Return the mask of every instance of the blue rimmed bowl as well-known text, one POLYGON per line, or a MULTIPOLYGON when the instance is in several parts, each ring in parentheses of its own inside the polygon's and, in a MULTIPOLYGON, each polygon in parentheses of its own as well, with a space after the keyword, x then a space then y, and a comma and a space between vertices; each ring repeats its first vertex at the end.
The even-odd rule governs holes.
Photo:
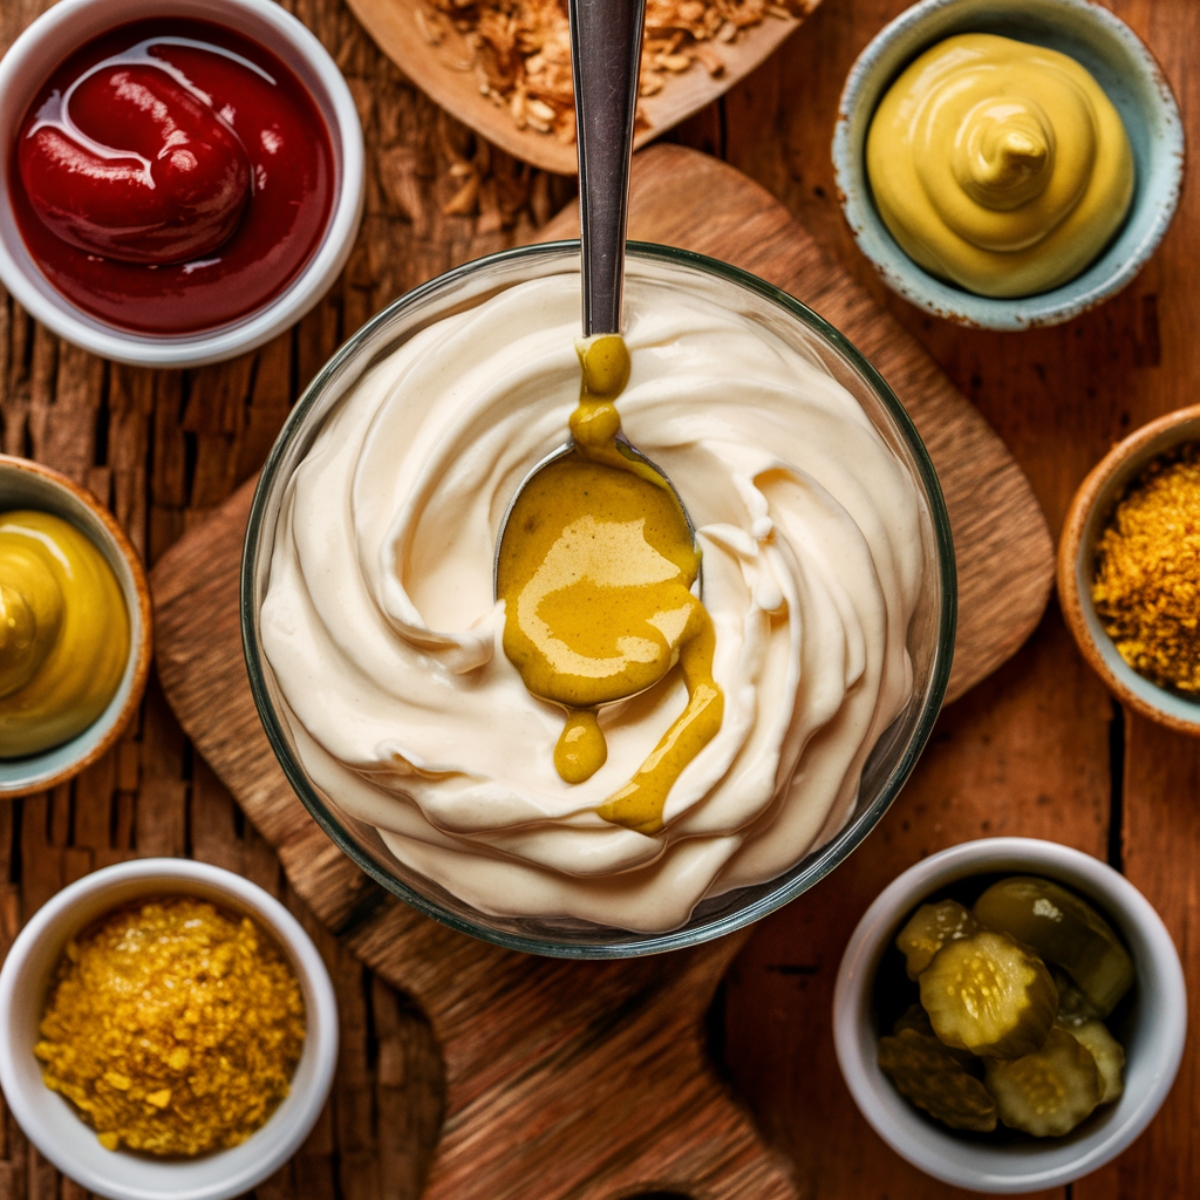
POLYGON ((969 326, 1010 331, 1062 323, 1110 298, 1130 283, 1159 245, 1175 213, 1184 174, 1184 130, 1176 100, 1158 63, 1132 30, 1108 10, 1088 0, 922 0, 883 29, 865 49, 850 72, 842 94, 833 144, 835 174, 843 211, 859 246, 891 289, 926 312, 969 326), (865 165, 865 141, 876 108, 892 82, 916 57, 940 41, 962 33, 990 33, 1057 50, 1077 60, 1092 73, 1122 117, 1134 155, 1136 179, 1129 217, 1101 255, 1082 273, 1060 287, 1028 297, 999 299, 976 295, 927 272, 905 254, 886 227, 874 203, 865 165))

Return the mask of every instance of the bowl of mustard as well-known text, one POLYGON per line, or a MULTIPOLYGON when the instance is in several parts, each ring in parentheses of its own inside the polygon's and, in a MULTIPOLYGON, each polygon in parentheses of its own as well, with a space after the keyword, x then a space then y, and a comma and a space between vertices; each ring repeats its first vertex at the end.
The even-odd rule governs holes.
POLYGON ((1176 212, 1183 173, 1184 137, 1178 106, 1160 66, 1132 30, 1107 10, 1085 0, 923 0, 894 20, 869 44, 850 71, 841 99, 832 152, 844 213, 860 248, 892 290, 926 311, 968 326, 1012 331, 1062 323, 1104 301, 1128 285, 1156 249, 1176 212))
POLYGON ((94 763, 112 747, 137 710, 148 676, 152 641, 149 593, 139 556, 115 520, 94 496, 61 474, 29 460, 0 455, 0 798, 11 798, 54 787, 94 763))

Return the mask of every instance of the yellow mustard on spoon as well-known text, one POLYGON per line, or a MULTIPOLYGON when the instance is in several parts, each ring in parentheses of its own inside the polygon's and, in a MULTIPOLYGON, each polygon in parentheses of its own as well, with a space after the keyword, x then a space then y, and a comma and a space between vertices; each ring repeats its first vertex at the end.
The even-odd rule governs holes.
POLYGON ((699 581, 700 557, 690 519, 664 473, 622 439, 616 401, 629 380, 631 363, 620 325, 629 171, 645 0, 570 0, 578 130, 582 242, 584 338, 577 343, 582 377, 579 403, 570 420, 571 441, 537 466, 521 486, 500 527, 495 568, 495 594, 505 602, 504 649, 533 695, 566 707, 569 715, 553 756, 559 776, 572 785, 587 780, 606 762, 607 748, 596 710, 653 687, 679 662, 690 700, 636 774, 596 810, 606 819, 650 835, 661 829, 663 808, 674 780, 720 729, 724 698, 712 675, 716 636, 709 615, 691 589, 699 581))

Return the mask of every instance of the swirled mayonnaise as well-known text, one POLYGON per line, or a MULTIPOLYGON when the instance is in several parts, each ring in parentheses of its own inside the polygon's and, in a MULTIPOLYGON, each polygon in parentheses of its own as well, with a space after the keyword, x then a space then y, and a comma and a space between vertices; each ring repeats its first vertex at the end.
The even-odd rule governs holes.
POLYGON ((597 811, 643 762, 687 701, 677 669, 646 693, 599 710, 608 759, 585 783, 568 784, 553 766, 563 710, 533 697, 502 649, 503 603, 492 600, 495 542, 506 507, 532 466, 561 444, 579 393, 578 274, 521 283, 425 329, 372 367, 329 416, 286 489, 261 616, 262 645, 286 702, 300 758, 310 777, 348 813, 374 825, 399 860, 485 913, 513 916, 571 917, 650 933, 681 926, 701 898, 774 878, 839 830, 853 806, 865 757, 911 696, 912 669, 904 641, 922 582, 921 500, 911 478, 854 399, 822 366, 753 317, 725 309, 706 295, 637 275, 628 280, 624 320, 633 369, 619 405, 629 439, 668 474, 688 506, 703 554, 703 599, 717 633, 713 674, 726 699, 721 729, 684 770, 668 794, 661 831, 651 835, 604 820, 597 811))
POLYGON ((867 171, 880 215, 905 252, 921 266, 974 292, 991 297, 1015 297, 1043 292, 1071 280, 1095 258, 1124 220, 1133 194, 1134 162, 1122 118, 1094 77, 1071 57, 1047 48, 989 34, 961 34, 942 41, 917 58, 891 86, 873 117, 866 148, 867 171))

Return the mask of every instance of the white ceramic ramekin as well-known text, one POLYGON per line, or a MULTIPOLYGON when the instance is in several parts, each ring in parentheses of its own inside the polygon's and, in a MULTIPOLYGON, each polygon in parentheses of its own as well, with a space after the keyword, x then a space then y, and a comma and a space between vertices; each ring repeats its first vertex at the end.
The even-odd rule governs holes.
POLYGON ((981 1192, 1011 1194, 1061 1187, 1099 1168, 1127 1148, 1149 1124, 1169 1092, 1180 1064, 1186 1034, 1187 996, 1181 964, 1171 937, 1153 907, 1123 876, 1095 858, 1056 843, 1022 838, 995 838, 964 843, 929 857, 900 875, 872 904, 853 933, 839 968, 833 1007, 835 1046, 842 1073, 859 1109, 881 1137, 900 1155, 928 1174, 947 1183, 981 1192), (1127 1057, 1124 1094, 1116 1103, 1099 1109, 1071 1134, 1059 1139, 1025 1139, 993 1144, 958 1134, 928 1118, 903 1098, 877 1065, 877 1041, 882 1032, 875 1009, 874 984, 880 962, 903 922, 928 897, 956 881, 1000 872, 1040 875, 1063 884, 1096 905, 1125 941, 1135 963, 1136 981, 1131 1010, 1121 1029, 1127 1057))
POLYGON ((226 26, 268 47, 294 71, 310 92, 330 131, 336 174, 334 202, 324 238, 308 264, 282 293, 248 316, 212 330, 183 335, 147 335, 121 330, 77 308, 47 281, 28 252, 15 221, 8 196, 9 178, 0 172, 0 280, 30 314, 60 336, 96 354, 122 362, 151 367, 193 367, 234 357, 260 346, 289 327, 313 307, 335 281, 351 251, 361 219, 364 190, 364 157, 362 131, 354 102, 341 72, 315 36, 273 0, 60 0, 23 32, 0 62, 0 152, 7 158, 30 100, 52 71, 77 48, 97 36, 125 23, 148 18, 193 18, 226 26))
POLYGON ((115 865, 90 874, 60 892, 33 916, 16 940, 0 973, 0 1083, 8 1106, 26 1135, 49 1161, 90 1192, 116 1200, 224 1200, 246 1192, 280 1168, 297 1151, 318 1118, 332 1084, 338 1049, 338 1015, 330 977, 311 939, 284 907, 259 887, 224 869, 185 859, 143 859, 115 865), (275 938, 296 971, 306 1008, 307 1038, 287 1097, 262 1128, 239 1146, 189 1160, 165 1160, 102 1148, 94 1131, 74 1113, 67 1101, 44 1085, 33 1048, 48 983, 66 941, 104 914, 139 897, 182 894, 203 897, 230 911, 247 914, 275 938))

